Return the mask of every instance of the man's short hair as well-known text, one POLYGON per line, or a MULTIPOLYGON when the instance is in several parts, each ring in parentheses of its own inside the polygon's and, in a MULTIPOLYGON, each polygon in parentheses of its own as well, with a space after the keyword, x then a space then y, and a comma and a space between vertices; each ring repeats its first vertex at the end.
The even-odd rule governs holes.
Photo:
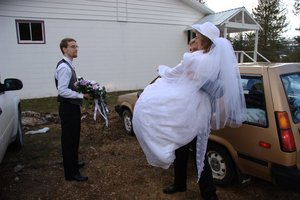
POLYGON ((64 54, 63 49, 63 48, 67 48, 68 47, 68 43, 70 42, 74 42, 72 41, 76 42, 76 40, 72 38, 65 38, 61 40, 60 45, 60 49, 62 53, 63 54, 64 54))

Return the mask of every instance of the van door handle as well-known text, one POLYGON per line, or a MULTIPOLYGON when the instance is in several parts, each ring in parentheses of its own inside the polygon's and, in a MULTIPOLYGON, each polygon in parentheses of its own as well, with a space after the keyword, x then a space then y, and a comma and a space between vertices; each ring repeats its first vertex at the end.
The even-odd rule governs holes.
POLYGON ((2 109, 0 107, 0 116, 2 113, 2 109))

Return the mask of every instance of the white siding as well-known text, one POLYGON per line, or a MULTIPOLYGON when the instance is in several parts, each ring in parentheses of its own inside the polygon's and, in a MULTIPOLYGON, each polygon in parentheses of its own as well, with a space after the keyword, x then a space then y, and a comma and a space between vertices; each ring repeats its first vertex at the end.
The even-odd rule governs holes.
POLYGON ((144 1, 136 0, 128 1, 128 21, 138 22, 153 23, 166 23, 171 24, 186 25, 195 22, 195 19, 199 18, 199 12, 193 10, 188 6, 180 2, 172 0, 166 0, 162 1, 158 0, 152 0, 144 1))
POLYGON ((103 21, 123 21, 132 22, 155 23, 185 25, 190 24, 198 20, 201 15, 197 10, 193 9, 179 0, 166 0, 162 1, 158 0, 112 0, 108 1, 102 0, 93 1, 87 0, 66 0, 62 1, 56 0, 48 1, 50 0, 0 0, 0 16, 48 19, 46 18, 57 19, 98 20, 103 21))
POLYGON ((1 79, 12 77, 20 78, 24 84, 24 88, 18 92, 22 98, 29 98, 55 96, 57 92, 54 83, 53 76, 57 62, 61 59, 61 53, 59 49, 59 41, 65 37, 72 37, 76 39, 79 46, 79 56, 75 61, 78 76, 97 81, 101 84, 106 86, 108 91, 135 89, 144 88, 157 74, 157 65, 162 64, 173 66, 179 62, 183 52, 187 50, 187 37, 183 30, 203 15, 179 0, 151 1, 127 0, 109 1, 65 0, 62 4, 58 1, 34 0, 20 1, 13 0, 7 1, 1 0, 0 5, 0 23, 1 27, 0 36, 0 58, 2 63, 0 67, 1 79), (17 44, 15 19, 34 19, 43 20, 45 24, 46 44, 17 44))
POLYGON ((117 9, 116 4, 116 0, 108 1, 99 1, 77 0, 63 0, 65 1, 55 0, 50 1, 48 0, 0 0, 0 10, 1 16, 6 16, 27 18, 39 18, 43 19, 47 18, 62 19, 67 19, 94 20, 116 20, 116 14, 117 9))

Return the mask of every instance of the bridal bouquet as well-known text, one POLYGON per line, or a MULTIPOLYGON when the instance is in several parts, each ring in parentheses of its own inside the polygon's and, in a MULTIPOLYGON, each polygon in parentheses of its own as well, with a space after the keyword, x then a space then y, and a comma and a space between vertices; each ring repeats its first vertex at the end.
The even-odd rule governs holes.
POLYGON ((108 126, 108 116, 107 116, 109 111, 106 104, 106 90, 104 86, 101 87, 100 84, 94 81, 86 80, 82 77, 78 77, 78 81, 74 83, 77 90, 79 93, 88 94, 92 97, 93 97, 95 105, 94 114, 94 120, 96 120, 97 111, 98 111, 105 121, 106 126, 108 126))

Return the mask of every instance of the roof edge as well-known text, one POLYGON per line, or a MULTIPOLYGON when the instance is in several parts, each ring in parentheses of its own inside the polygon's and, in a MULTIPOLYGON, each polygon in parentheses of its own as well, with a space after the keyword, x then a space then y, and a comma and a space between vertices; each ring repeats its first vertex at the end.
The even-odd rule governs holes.
POLYGON ((215 12, 203 4, 198 1, 194 0, 179 0, 185 3, 195 9, 199 11, 205 15, 210 14, 216 13, 215 12))

